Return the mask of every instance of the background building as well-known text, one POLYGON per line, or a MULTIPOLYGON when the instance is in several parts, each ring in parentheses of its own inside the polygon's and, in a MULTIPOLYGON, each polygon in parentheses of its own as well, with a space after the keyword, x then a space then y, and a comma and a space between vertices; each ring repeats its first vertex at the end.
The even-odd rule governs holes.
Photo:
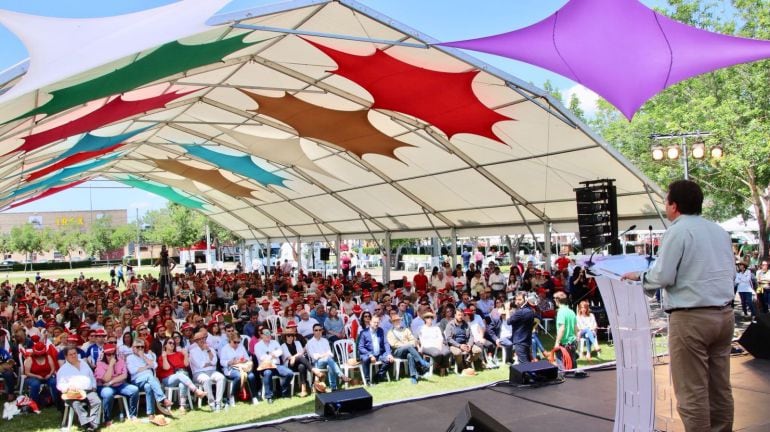
MULTIPOLYGON (((29 223, 41 230, 47 228, 55 231, 73 226, 78 227, 82 232, 87 232, 96 220, 106 217, 110 218, 113 226, 122 225, 128 223, 127 209, 110 209, 108 210, 93 210, 71 211, 6 213, 0 213, 0 233, 10 233, 13 227, 20 226, 29 223)), ((56 251, 52 250, 34 254, 32 260, 36 262, 49 261, 67 261, 66 251, 56 251)), ((23 261, 27 259, 22 252, 14 252, 4 255, 3 260, 23 261)), ((80 249, 76 249, 72 253, 73 260, 83 260, 88 258, 88 253, 80 249)), ((123 248, 116 254, 122 256, 123 248)), ((110 250, 110 255, 115 254, 110 250)))

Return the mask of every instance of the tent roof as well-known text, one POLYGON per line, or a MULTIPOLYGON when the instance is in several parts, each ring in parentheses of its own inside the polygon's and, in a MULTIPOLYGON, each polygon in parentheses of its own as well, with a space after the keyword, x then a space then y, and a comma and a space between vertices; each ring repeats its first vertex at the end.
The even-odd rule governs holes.
POLYGON ((83 45, 83 35, 66 32, 42 39, 26 36, 43 28, 68 28, 68 19, 33 17, 0 10, 0 23, 21 19, 41 25, 10 27, 30 49, 29 73, 6 80, 0 99, 0 204, 4 207, 85 178, 104 177, 139 187, 202 212, 245 239, 363 237, 390 232, 395 236, 448 235, 452 228, 459 235, 493 234, 538 231, 549 221, 559 233, 577 231, 574 189, 585 180, 615 179, 621 222, 661 225, 656 208, 663 197, 658 187, 546 93, 452 48, 432 48, 434 40, 353 1, 303 0, 208 18, 194 11, 203 0, 185 0, 162 17, 149 12, 110 18, 108 25, 97 20, 69 20, 109 41, 81 48, 82 54, 51 58, 53 39, 60 49, 83 45), (67 71, 67 77, 39 70, 38 60, 44 67, 67 71), (163 28, 162 39, 147 28, 163 28))

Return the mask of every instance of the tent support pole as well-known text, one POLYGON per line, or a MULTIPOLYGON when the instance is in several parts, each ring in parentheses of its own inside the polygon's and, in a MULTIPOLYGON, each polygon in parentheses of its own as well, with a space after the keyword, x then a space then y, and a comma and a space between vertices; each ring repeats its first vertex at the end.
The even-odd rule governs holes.
POLYGON ((401 42, 392 40, 352 36, 339 34, 292 29, 277 27, 235 23, 231 27, 242 29, 280 33, 319 37, 346 40, 365 42, 369 42, 377 44, 382 44, 415 48, 429 49, 428 45, 420 43, 401 42))
POLYGON ((272 256, 271 258, 271 238, 267 236, 266 242, 267 240, 267 246, 266 248, 267 252, 265 268, 266 275, 270 275, 271 274, 270 269, 272 256))
POLYGON ((545 251, 543 252, 544 268, 547 271, 551 272, 551 226, 550 222, 545 221, 543 225, 544 233, 544 247, 545 251))
POLYGON ((533 239, 535 246, 536 250, 542 250, 540 247, 535 234, 532 228, 525 218, 522 211, 521 210, 518 205, 515 205, 515 207, 526 227, 533 239))
POLYGON ((206 262, 207 270, 211 270, 212 268, 211 257, 210 249, 211 243, 210 231, 210 227, 208 223, 207 223, 205 228, 206 238, 206 262))
POLYGON ((338 277, 342 274, 340 264, 341 266, 341 235, 338 233, 336 237, 335 246, 335 258, 337 274, 338 277))
POLYGON ((298 274, 301 269, 303 269, 302 260, 303 256, 302 255, 302 240, 301 236, 297 236, 297 255, 296 260, 298 268, 298 274))
MULTIPOLYGON (((449 248, 443 241, 443 239, 440 233, 433 223, 426 209, 424 208, 423 207, 423 211, 433 230, 436 235, 436 237, 441 245, 442 246, 447 248, 448 254, 449 252, 449 248)), ((440 249, 438 255, 439 257, 440 255, 440 249)))
POLYGON ((382 272, 383 284, 387 285, 390 280, 391 258, 391 232, 386 230, 385 235, 384 250, 382 254, 383 269, 382 272))
POLYGON ((454 270, 457 265, 457 238, 456 227, 452 226, 450 230, 451 251, 448 252, 451 254, 452 260, 452 269, 454 270))

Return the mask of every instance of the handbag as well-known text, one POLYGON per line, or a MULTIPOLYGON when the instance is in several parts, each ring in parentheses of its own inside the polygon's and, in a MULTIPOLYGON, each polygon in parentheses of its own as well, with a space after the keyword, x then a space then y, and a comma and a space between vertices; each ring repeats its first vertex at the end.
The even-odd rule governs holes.
POLYGON ((240 375, 240 389, 238 397, 242 401, 248 401, 248 394, 246 388, 247 381, 248 375, 253 369, 253 362, 249 360, 245 362, 237 364, 234 367, 239 371, 240 375))

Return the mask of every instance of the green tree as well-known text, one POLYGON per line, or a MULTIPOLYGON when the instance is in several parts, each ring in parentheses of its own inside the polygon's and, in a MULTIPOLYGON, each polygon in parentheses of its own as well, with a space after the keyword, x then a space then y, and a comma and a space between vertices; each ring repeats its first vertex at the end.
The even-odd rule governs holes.
POLYGON ((85 248, 91 256, 99 258, 101 254, 114 248, 112 237, 113 228, 111 219, 108 215, 94 220, 85 236, 85 248))
POLYGON ((3 255, 4 260, 6 255, 14 251, 12 239, 10 233, 0 233, 0 251, 3 255))
POLYGON ((52 233, 51 241, 54 250, 67 255, 70 266, 72 269, 72 253, 81 243, 80 238, 82 234, 79 228, 74 225, 64 225, 58 230, 52 233))
MULTIPOLYGON (((766 257, 769 250, 767 209, 770 204, 770 167, 766 162, 770 156, 770 116, 770 61, 761 61, 723 69, 684 81, 671 87, 646 103, 630 123, 605 102, 601 102, 595 118, 591 122, 592 126, 651 178, 663 186, 683 176, 682 167, 677 163, 652 162, 650 152, 652 134, 693 131, 707 131, 711 133, 706 142, 707 146, 722 145, 725 157, 720 160, 691 161, 689 176, 701 184, 706 195, 704 211, 711 218, 722 220, 738 214, 746 214, 749 207, 754 209, 760 230, 760 254, 766 257)), ((732 3, 736 11, 734 15, 719 14, 712 3, 702 1, 670 0, 672 18, 704 29, 753 38, 770 39, 770 3, 758 0, 736 0, 732 3)), ((661 144, 679 144, 678 140, 661 144)))
POLYGON ((570 98, 568 107, 570 111, 572 111, 575 116, 585 123, 587 121, 584 110, 581 108, 580 104, 581 102, 577 94, 573 93, 570 98))
POLYGON ((199 213, 178 204, 171 203, 165 208, 160 210, 148 212, 145 216, 145 221, 151 226, 145 233, 145 238, 152 243, 163 244, 173 247, 179 247, 188 246, 203 238, 205 227, 205 217, 199 213))
MULTIPOLYGON (((31 254, 38 252, 42 252, 44 246, 42 232, 29 222, 22 225, 13 227, 10 235, 13 249, 24 253, 26 258, 25 261, 30 262, 30 269, 32 269, 31 258, 31 254)), ((26 270, 26 262, 25 264, 25 272, 26 270)))

